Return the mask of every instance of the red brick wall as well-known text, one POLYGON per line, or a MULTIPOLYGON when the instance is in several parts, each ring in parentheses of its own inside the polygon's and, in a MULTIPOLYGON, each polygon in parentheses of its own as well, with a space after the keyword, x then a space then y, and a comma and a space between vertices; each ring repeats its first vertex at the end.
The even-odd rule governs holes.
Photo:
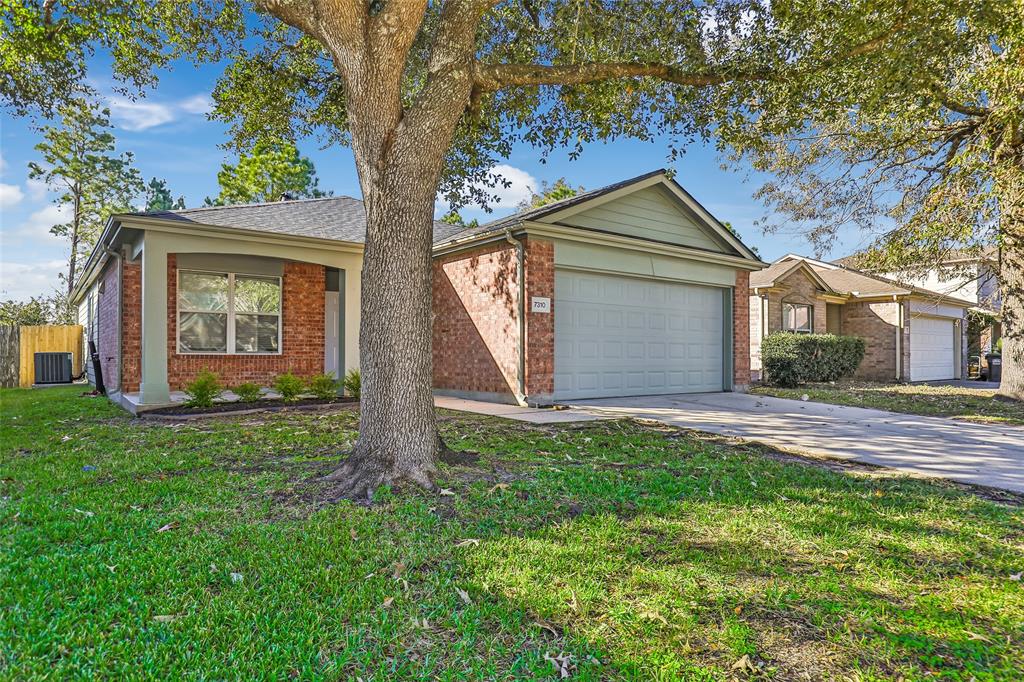
MULTIPOLYGON (((516 248, 505 241, 442 257, 434 260, 433 311, 433 367, 435 388, 455 391, 496 394, 513 398, 518 388, 518 350, 519 328, 516 248)), ((526 374, 527 394, 531 400, 549 401, 553 392, 554 314, 528 313, 526 321, 526 374)), ((526 256, 525 266, 526 300, 533 296, 554 297, 554 255, 552 242, 524 239, 526 256)))
POLYGON ((518 379, 518 293, 516 249, 505 241, 435 259, 433 263, 433 373, 435 388, 459 391, 515 395, 518 379))
POLYGON ((733 293, 733 346, 734 388, 741 391, 746 389, 750 382, 751 374, 750 356, 751 352, 750 333, 751 335, 750 315, 749 272, 737 269, 735 286, 733 293))
POLYGON ((527 392, 530 403, 545 403, 551 401, 554 390, 554 319, 557 312, 557 302, 554 298, 555 277, 554 264, 554 243, 530 238, 526 243, 526 266, 527 354, 526 372, 527 392), (551 298, 551 310, 548 314, 530 312, 530 299, 534 296, 551 298))
POLYGON ((176 340, 176 297, 177 271, 175 254, 168 254, 168 380, 171 390, 181 390, 202 370, 208 369, 217 373, 224 384, 230 386, 245 382, 253 382, 267 387, 276 375, 289 371, 300 376, 310 376, 324 372, 325 316, 324 307, 325 269, 320 265, 292 262, 284 263, 282 291, 282 354, 276 355, 178 354, 176 340))
POLYGON ((123 371, 121 380, 123 392, 138 392, 141 378, 141 264, 125 262, 123 266, 123 284, 124 288, 122 322, 122 351, 123 371))
POLYGON ((97 296, 95 316, 95 341, 99 357, 104 384, 108 391, 117 389, 117 382, 119 361, 118 352, 118 307, 119 303, 118 288, 118 274, 117 259, 110 258, 100 278, 100 288, 97 296))
MULTIPOLYGON (((898 325, 900 303, 890 301, 886 302, 863 302, 851 301, 842 305, 842 329, 844 334, 860 337, 865 340, 865 356, 854 376, 857 379, 873 381, 894 381, 896 377, 896 336, 898 325)), ((903 355, 909 354, 909 338, 904 338, 903 355)))

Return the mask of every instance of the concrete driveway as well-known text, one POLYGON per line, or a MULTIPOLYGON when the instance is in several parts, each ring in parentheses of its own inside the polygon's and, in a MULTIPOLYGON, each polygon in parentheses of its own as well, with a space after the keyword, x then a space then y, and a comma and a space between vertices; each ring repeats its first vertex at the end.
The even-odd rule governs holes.
POLYGON ((900 414, 875 410, 736 393, 710 393, 573 401, 572 406, 602 416, 628 416, 657 420, 671 425, 757 441, 789 451, 860 461, 922 475, 1024 492, 1024 427, 973 424, 949 419, 900 414))

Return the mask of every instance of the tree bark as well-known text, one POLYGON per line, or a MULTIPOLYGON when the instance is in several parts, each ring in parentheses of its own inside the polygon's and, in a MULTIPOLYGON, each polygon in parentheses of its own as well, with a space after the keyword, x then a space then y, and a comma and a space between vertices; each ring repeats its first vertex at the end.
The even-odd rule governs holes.
POLYGON ((1024 145, 1020 145, 1012 156, 1002 159, 1001 168, 997 169, 994 187, 999 204, 1000 262, 999 271, 1003 336, 1001 384, 996 395, 1004 399, 1024 400, 1024 145))

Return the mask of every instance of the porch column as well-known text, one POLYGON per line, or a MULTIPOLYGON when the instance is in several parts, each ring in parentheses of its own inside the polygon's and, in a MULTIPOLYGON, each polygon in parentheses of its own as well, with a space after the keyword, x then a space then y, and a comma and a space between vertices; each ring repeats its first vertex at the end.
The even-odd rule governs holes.
POLYGON ((167 267, 168 245, 164 236, 158 233, 148 232, 145 237, 142 256, 141 295, 142 303, 141 330, 142 352, 140 394, 140 404, 158 404, 170 402, 167 368, 167 323, 168 307, 167 294, 168 290, 167 267))

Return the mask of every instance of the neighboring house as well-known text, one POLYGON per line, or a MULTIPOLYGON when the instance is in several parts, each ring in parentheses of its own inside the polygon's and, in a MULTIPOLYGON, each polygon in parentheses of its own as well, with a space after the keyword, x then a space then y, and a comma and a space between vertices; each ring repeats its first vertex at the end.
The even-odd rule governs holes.
MULTIPOLYGON (((980 255, 953 250, 941 262, 924 273, 911 277, 897 273, 883 273, 884 277, 972 303, 972 311, 979 313, 968 331, 968 351, 970 355, 980 355, 982 364, 986 363, 984 356, 991 351, 1001 335, 1001 298, 998 283, 999 254, 997 249, 993 247, 983 251, 980 255)), ((853 256, 836 262, 845 263, 857 257, 853 256)))
MULTIPOLYGON (((748 275, 765 264, 663 171, 658 171, 471 229, 435 223, 433 378, 437 392, 496 401, 541 404, 575 398, 744 389, 749 380, 748 275)), ((96 343, 106 384, 115 399, 133 411, 164 404, 204 369, 214 370, 228 386, 247 380, 267 386, 276 374, 287 371, 302 375, 358 368, 359 298, 365 219, 362 202, 345 196, 329 198, 112 216, 88 262, 74 297, 89 338, 96 343)))
POLYGON ((966 376, 967 348, 966 344, 967 314, 972 302, 933 292, 920 287, 899 285, 887 279, 838 265, 794 255, 788 255, 750 276, 751 369, 753 377, 760 378, 761 363, 760 350, 761 340, 770 333, 780 331, 799 333, 832 333, 862 337, 866 343, 865 357, 855 375, 857 379, 876 381, 917 381, 961 378, 966 376))

